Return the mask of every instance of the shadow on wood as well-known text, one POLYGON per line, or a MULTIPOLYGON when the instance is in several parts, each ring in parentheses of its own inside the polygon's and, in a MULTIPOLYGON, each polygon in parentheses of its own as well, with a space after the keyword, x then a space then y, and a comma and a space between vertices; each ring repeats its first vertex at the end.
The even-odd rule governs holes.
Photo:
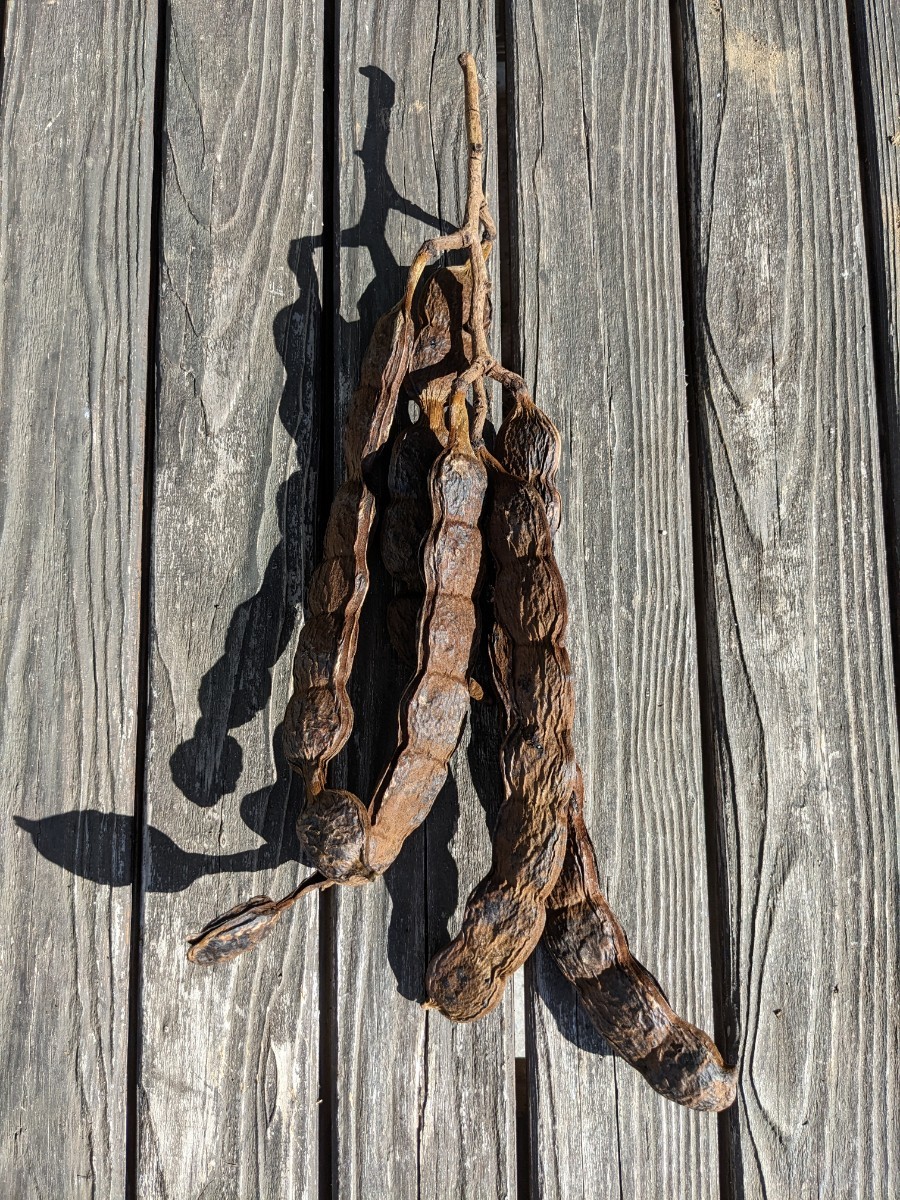
MULTIPOLYGON (((191 737, 176 747, 169 760, 173 780, 187 801, 208 809, 237 790, 243 770, 243 750, 232 733, 262 712, 272 699, 272 670, 291 643, 316 549, 304 532, 317 505, 330 505, 331 496, 316 496, 316 477, 298 469, 278 490, 276 501, 280 538, 269 558, 258 592, 240 604, 231 617, 221 655, 203 676, 198 691, 199 717, 191 737)), ((302 801, 299 781, 295 780, 282 753, 280 722, 271 741, 277 773, 272 785, 244 796, 239 807, 243 821, 263 841, 259 847, 226 855, 191 852, 152 825, 146 828, 145 874, 140 886, 147 892, 179 892, 206 874, 266 871, 300 857, 293 823, 302 801)), ((386 290, 398 294, 407 269, 396 262, 385 234, 388 215, 394 210, 443 232, 443 223, 400 195, 387 172, 386 155, 395 90, 391 77, 370 65, 359 72, 369 80, 369 113, 360 151, 366 192, 357 223, 340 234, 340 248, 366 248, 372 261, 372 281, 358 301, 359 322, 347 323, 336 312, 332 318, 345 326, 339 343, 346 345, 351 329, 364 345, 378 317, 379 296, 386 290)), ((327 271, 332 265, 323 234, 291 241, 287 260, 297 282, 297 294, 275 317, 272 336, 286 372, 278 418, 297 443, 299 463, 306 458, 301 431, 333 420, 333 396, 304 393, 303 382, 310 374, 303 328, 305 312, 315 328, 323 327, 314 253, 324 246, 327 271)), ((42 856, 73 874, 104 886, 121 887, 134 885, 135 818, 93 810, 69 811, 33 820, 15 817, 42 856)), ((351 689, 360 719, 379 725, 379 741, 390 747, 395 736, 396 710, 402 683, 383 636, 384 610, 389 585, 381 564, 373 561, 372 585, 363 616, 357 674, 374 679, 379 704, 364 703, 365 684, 355 681, 351 689)), ((403 884, 405 856, 422 852, 414 837, 386 882, 393 901, 387 951, 402 995, 417 1000, 425 965, 409 963, 409 926, 421 920, 420 905, 403 884)), ((436 806, 430 841, 442 840, 445 865, 439 890, 442 933, 457 902, 456 868, 447 848, 458 819, 458 795, 451 774, 436 806)), ((386 494, 385 455, 371 484, 382 505, 386 494)), ((330 481, 333 467, 329 461, 320 474, 330 481)), ((333 351, 320 343, 321 357, 333 351)))
MULTIPOLYGON (((191 737, 176 747, 169 760, 173 781, 187 801, 208 809, 236 791, 243 771, 242 749, 231 733, 255 718, 272 700, 272 670, 291 643, 316 548, 305 534, 317 505, 330 504, 330 496, 316 495, 316 478, 331 479, 332 463, 325 462, 312 479, 299 469, 279 488, 276 499, 280 538, 268 560, 258 592, 234 609, 220 656, 203 676, 198 691, 199 717, 191 737)), ((401 996, 420 1001, 426 962, 450 937, 449 923, 458 905, 458 869, 449 848, 459 821, 459 794, 452 770, 428 820, 428 898, 409 885, 418 872, 409 864, 423 856, 424 827, 415 832, 384 879, 392 900, 386 950, 401 996), (427 924, 427 945, 412 932, 427 924)), ((380 314, 384 294, 399 295, 406 270, 396 260, 386 236, 388 216, 393 210, 445 233, 445 224, 398 194, 385 164, 395 90, 390 76, 372 65, 360 70, 369 82, 367 123, 360 151, 365 189, 358 222, 340 233, 335 251, 364 248, 372 261, 372 279, 357 302, 358 322, 348 322, 335 311, 335 346, 365 345, 380 314)), ((189 852, 153 825, 146 827, 145 877, 139 882, 145 892, 179 892, 207 874, 267 871, 301 856, 294 827, 302 790, 282 754, 280 722, 272 741, 276 773, 271 786, 244 795, 239 808, 246 827, 263 840, 259 847, 224 855, 189 852)), ((393 746, 399 697, 406 682, 384 634, 390 582, 377 554, 377 529, 370 552, 371 583, 363 613, 351 695, 365 745, 350 740, 344 767, 364 795, 376 780, 365 777, 382 768, 369 752, 372 745, 393 746)), ((134 817, 87 810, 66 812, 34 820, 15 817, 42 856, 71 873, 109 887, 133 886, 134 817)), ((327 271, 329 247, 321 234, 291 241, 287 260, 297 282, 297 296, 274 318, 273 339, 286 373, 278 418, 297 443, 299 462, 305 461, 300 431, 334 421, 333 396, 304 394, 302 382, 310 373, 300 356, 306 352, 302 313, 311 310, 313 324, 322 328, 314 254, 324 246, 327 271)), ((468 760, 473 782, 491 834, 499 809, 498 764, 502 734, 499 708, 493 702, 487 651, 490 616, 484 604, 476 673, 489 699, 473 706, 468 760)), ((549 966, 540 970, 538 989, 564 1037, 587 1052, 610 1053, 580 1009, 573 989, 549 966)), ((387 455, 383 455, 369 481, 382 510, 387 498, 387 455)), ((484 603, 490 594, 490 573, 481 594, 484 603)), ((408 424, 408 414, 399 411, 397 425, 408 424)), ((494 432, 489 424, 485 431, 489 446, 494 432)))

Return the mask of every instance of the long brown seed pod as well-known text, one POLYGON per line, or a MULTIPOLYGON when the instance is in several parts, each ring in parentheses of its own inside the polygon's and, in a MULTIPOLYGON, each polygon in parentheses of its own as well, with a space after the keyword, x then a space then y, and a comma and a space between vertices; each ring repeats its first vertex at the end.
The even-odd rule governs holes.
POLYGON ((739 1070, 725 1065, 720 1052, 708 1035, 674 1013, 657 981, 630 952, 624 930, 607 903, 600 886, 594 850, 584 822, 582 782, 579 774, 574 799, 569 815, 569 833, 563 869, 547 903, 547 917, 543 940, 565 976, 573 983, 596 1029, 622 1058, 636 1068, 656 1091, 683 1106, 719 1112, 734 1103, 739 1070))
MULTIPOLYGON (((400 746, 373 800, 373 811, 381 810, 379 834, 373 830, 367 809, 353 793, 307 787, 309 799, 296 824, 305 859, 328 877, 344 883, 362 883, 386 867, 393 858, 407 833, 421 821, 433 802, 430 786, 438 779, 437 791, 446 775, 447 763, 461 733, 464 712, 451 703, 442 724, 432 721, 429 733, 420 713, 407 711, 425 680, 412 683, 401 704, 400 746), (426 787, 421 798, 412 794, 406 777, 426 787), (415 776, 412 746, 424 757, 415 776), (380 839, 392 850, 379 850, 380 839)), ((457 232, 425 242, 410 267, 401 311, 411 323, 418 285, 426 265, 437 253, 468 247, 471 278, 469 336, 478 348, 486 347, 485 326, 487 320, 488 286, 485 265, 495 229, 486 207, 481 180, 483 158, 477 76, 471 54, 459 58, 464 71, 468 144, 468 186, 465 222, 457 232)), ((473 459, 465 403, 468 386, 465 373, 454 381, 450 404, 450 446, 463 447, 463 425, 467 452, 473 459)), ((419 663, 444 662, 441 652, 427 652, 423 640, 432 634, 427 622, 419 622, 419 663)), ((463 268, 449 274, 463 290, 462 308, 469 285, 463 268)), ((466 675, 471 649, 462 636, 456 656, 464 659, 466 675)), ((432 295, 444 284, 429 284, 432 295)), ((442 454, 434 468, 448 460, 442 454)), ((437 637, 446 637, 446 632, 436 628, 437 637)), ((431 599, 426 595, 424 613, 431 599)))
MULTIPOLYGON (((508 659, 506 704, 509 728, 501 753, 505 795, 495 836, 492 871, 470 896, 459 934, 430 964, 425 981, 430 1004, 456 1020, 469 1020, 488 1012, 499 1003, 507 978, 531 953, 543 929, 545 900, 561 868, 566 840, 566 811, 573 789, 575 765, 572 735, 574 696, 570 665, 564 643, 567 614, 565 590, 553 555, 552 536, 560 509, 553 481, 559 457, 559 433, 530 400, 523 380, 497 363, 489 353, 482 317, 490 289, 483 258, 469 242, 473 284, 471 330, 476 348, 471 361, 454 385, 457 390, 475 386, 481 404, 475 423, 478 438, 486 411, 485 375, 500 382, 514 398, 500 439, 523 478, 517 481, 497 463, 488 538, 497 567, 494 601, 502 645, 494 649, 508 659), (522 720, 514 719, 516 702, 522 701, 522 720), (534 683, 545 674, 549 686, 534 683), (516 695, 522 686, 531 698, 516 695)), ((466 80, 466 113, 469 156, 467 223, 478 213, 491 237, 494 229, 481 188, 482 137, 475 64, 470 54, 459 56, 466 80)))
POLYGON ((317 838, 324 851, 314 864, 329 878, 342 878, 346 871, 344 844, 365 811, 353 794, 327 788, 327 765, 345 744, 352 729, 353 712, 347 689, 357 644, 360 612, 368 587, 367 547, 375 514, 375 498, 364 479, 363 466, 385 443, 394 417, 398 393, 409 364, 414 332, 410 314, 399 306, 378 321, 361 367, 360 385, 355 392, 344 440, 346 479, 337 492, 327 523, 323 560, 313 573, 308 596, 309 617, 300 633, 293 667, 294 689, 284 718, 283 745, 288 762, 304 777, 307 799, 301 820, 328 835, 317 838))
POLYGON ((327 827, 314 807, 308 805, 298 820, 298 832, 305 847, 311 847, 317 867, 330 876, 339 846, 342 882, 363 882, 388 869, 408 836, 427 815, 442 786, 468 710, 468 676, 476 626, 475 600, 481 567, 482 543, 479 522, 486 486, 486 469, 472 448, 464 394, 455 394, 451 401, 448 445, 436 460, 428 480, 434 520, 423 547, 423 572, 427 591, 418 623, 418 667, 401 700, 397 749, 377 788, 368 811, 359 804, 333 802, 327 827), (338 825, 333 814, 346 813, 348 818, 338 825))
MULTIPOLYGON (((721 1111, 734 1101, 738 1070, 727 1066, 709 1036, 677 1015, 668 1003, 657 981, 630 953, 624 931, 600 890, 594 850, 584 821, 583 784, 579 768, 572 803, 568 811, 568 835, 563 870, 548 898, 544 942, 566 977, 574 984, 598 1032, 664 1096, 688 1107, 721 1111)), ((559 436, 550 420, 519 387, 496 440, 496 453, 507 469, 528 479, 553 506, 559 521, 559 496, 555 486, 559 436)), ((508 639, 499 623, 493 645, 495 679, 510 721, 521 698, 508 649, 508 639)))
POLYGON ((561 870, 566 844, 567 814, 575 784, 575 758, 572 736, 575 700, 571 666, 565 644, 567 605, 565 590, 553 553, 552 536, 543 501, 533 485, 509 475, 498 463, 492 463, 493 494, 487 539, 498 570, 493 591, 496 623, 493 647, 498 688, 507 715, 508 731, 500 752, 505 795, 496 829, 491 872, 470 895, 458 936, 432 959, 425 978, 429 1004, 456 1021, 473 1020, 499 1004, 507 979, 530 955, 543 931, 546 900, 561 870))
MULTIPOLYGON (((383 562, 394 582, 395 594, 388 603, 387 624, 392 646, 403 664, 415 669, 417 658, 417 623, 426 589, 421 567, 421 547, 433 520, 428 488, 428 473, 448 436, 444 416, 455 378, 466 368, 472 355, 472 338, 468 331, 473 291, 471 264, 435 270, 416 294, 413 312, 416 334, 408 373, 402 393, 417 403, 421 411, 418 420, 398 436, 392 449, 388 483, 390 501, 381 523, 381 546, 383 562)), ((491 242, 482 242, 483 253, 490 253, 491 242)), ((483 317, 486 325, 490 322, 489 306, 483 317)))
POLYGON ((451 401, 449 442, 432 469, 429 485, 435 519, 424 546, 422 564, 426 592, 418 627, 418 669, 401 703, 398 748, 373 797, 370 812, 373 823, 367 851, 367 865, 380 874, 394 861, 406 837, 420 824, 430 810, 446 778, 450 758, 458 743, 469 704, 469 674, 477 624, 476 599, 482 562, 482 538, 479 525, 487 483, 486 469, 471 445, 464 393, 454 393, 451 401))

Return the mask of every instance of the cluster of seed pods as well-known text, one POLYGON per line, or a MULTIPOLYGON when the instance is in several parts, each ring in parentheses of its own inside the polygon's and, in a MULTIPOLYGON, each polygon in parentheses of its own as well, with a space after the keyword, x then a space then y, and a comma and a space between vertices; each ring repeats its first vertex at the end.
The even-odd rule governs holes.
POLYGON ((477 75, 473 57, 463 53, 468 143, 468 188, 465 221, 458 231, 425 243, 410 268, 405 295, 377 324, 363 362, 344 437, 345 477, 329 513, 322 561, 311 578, 307 619, 299 637, 284 728, 285 756, 304 782, 306 799, 296 825, 304 859, 317 872, 281 901, 258 896, 217 918, 191 939, 188 957, 197 964, 225 961, 253 948, 301 896, 320 887, 365 885, 390 867, 408 836, 425 820, 443 785, 477 686, 471 678, 485 551, 494 562, 491 651, 494 682, 506 723, 500 763, 504 796, 494 836, 492 868, 468 899, 459 932, 430 962, 426 976, 427 1005, 455 1021, 473 1021, 498 1006, 508 980, 541 940, 579 995, 598 1032, 661 1094, 691 1108, 721 1111, 734 1100, 737 1076, 708 1036, 673 1012, 654 977, 630 954, 624 932, 600 889, 594 851, 583 818, 582 782, 573 742, 575 690, 566 641, 568 601, 552 544, 562 514, 555 482, 560 450, 559 433, 528 393, 523 380, 493 359, 487 344, 490 310, 487 268, 495 232, 482 187, 483 154, 477 75), (328 786, 328 765, 350 738, 354 716, 347 689, 356 650, 361 609, 368 589, 367 551, 377 504, 365 478, 373 460, 387 445, 400 394, 417 401, 420 416, 392 444, 389 472, 390 500, 381 523, 381 552, 396 589, 387 617, 391 642, 413 672, 400 704, 396 745, 370 800, 328 786), (482 437, 487 411, 486 378, 501 383, 505 416, 490 453, 482 437), (427 269, 439 254, 467 250, 465 266, 427 269))

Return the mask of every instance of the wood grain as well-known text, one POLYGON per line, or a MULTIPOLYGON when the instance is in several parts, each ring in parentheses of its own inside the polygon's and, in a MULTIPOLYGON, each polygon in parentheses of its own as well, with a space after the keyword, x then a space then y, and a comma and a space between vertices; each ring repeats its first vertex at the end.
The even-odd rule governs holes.
MULTIPOLYGON (((585 772, 587 819, 610 901, 625 925, 634 953, 657 975, 679 1013, 711 1030, 710 963, 694 618, 669 24, 665 9, 642 3, 613 13, 607 5, 581 2, 565 13, 525 0, 510 0, 507 19, 513 194, 517 203, 519 348, 524 376, 562 432, 562 524, 556 547, 572 606, 569 642, 576 674, 578 755, 585 772)), ((630 1068, 610 1054, 548 958, 538 953, 530 991, 529 1051, 536 1194, 541 1197, 712 1196, 718 1191, 715 1118, 678 1109, 652 1092, 630 1068)))
POLYGON ((895 654, 900 632, 895 621, 900 584, 900 26, 894 5, 878 0, 857 0, 847 8, 851 23, 851 50, 856 78, 856 101, 863 174, 863 193, 867 211, 867 247, 871 290, 876 379, 885 434, 881 455, 887 463, 886 478, 888 561, 894 588, 895 654))
POLYGON ((818 0, 810 4, 731 3, 683 9, 692 279, 693 390, 699 447, 712 750, 720 821, 722 903, 728 923, 726 998, 730 1048, 741 1052, 744 1084, 729 1122, 733 1196, 889 1197, 898 1189, 897 1059, 900 1046, 896 904, 898 895, 897 748, 866 270, 845 10, 843 4, 818 0))
MULTIPOLYGON (((460 1028, 419 1009, 427 957, 455 932, 468 891, 489 866, 490 851, 481 799, 490 807, 498 785, 479 772, 478 746, 470 748, 468 731, 451 767, 451 777, 426 825, 413 836, 383 883, 336 894, 335 962, 335 1186, 340 1197, 511 1197, 515 1192, 515 1165, 512 1012, 510 1003, 482 1022, 460 1028)), ((493 9, 484 3, 471 8, 404 0, 379 9, 342 9, 338 42, 338 212, 342 234, 336 273, 339 307, 334 357, 337 380, 336 430, 342 426, 363 350, 377 316, 399 298, 405 267, 440 218, 455 224, 463 217, 465 170, 462 75, 456 59, 462 49, 471 48, 479 66, 491 193, 495 170, 493 9)), ((348 784, 367 796, 396 741, 396 704, 402 680, 384 633, 385 577, 376 566, 364 616, 352 694, 357 725, 344 762, 348 784)))
POLYGON ((138 1193, 144 1198, 242 1197, 305 1200, 318 1195, 318 949, 316 901, 307 901, 260 951, 223 967, 199 968, 186 962, 184 938, 216 913, 260 891, 279 897, 307 872, 297 862, 293 824, 300 801, 280 752, 280 723, 288 696, 293 639, 315 551, 321 309, 322 141, 322 12, 311 0, 195 5, 178 0, 168 6, 160 247, 157 442, 153 534, 147 811, 144 866, 138 1193))
POLYGON ((142 506, 146 388, 155 19, 142 4, 62 3, 55 6, 7 5, 0 126, 0 410, 4 464, 0 480, 0 635, 2 806, 0 842, 0 1023, 4 1048, 0 1079, 0 1167, 5 1195, 106 1199, 124 1195, 128 1009, 142 506))

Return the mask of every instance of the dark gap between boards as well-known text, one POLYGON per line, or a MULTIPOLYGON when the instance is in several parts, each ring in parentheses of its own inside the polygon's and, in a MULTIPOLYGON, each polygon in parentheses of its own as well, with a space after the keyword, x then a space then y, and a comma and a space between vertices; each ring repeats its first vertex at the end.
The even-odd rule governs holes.
POLYGON ((892 657, 894 664, 895 704, 900 710, 900 680, 895 666, 900 658, 900 492, 900 421, 898 383, 891 348, 888 255, 882 222, 882 181, 877 139, 875 106, 868 52, 864 5, 857 0, 846 0, 860 192, 870 312, 875 395, 878 426, 892 657))
MULTIPOLYGON (((323 214, 321 287, 322 313, 319 354, 320 386, 318 464, 316 503, 316 561, 321 561, 326 523, 334 494, 337 466, 334 458, 341 448, 335 433, 335 315, 339 301, 338 289, 340 261, 337 173, 338 158, 336 113, 339 100, 339 75, 337 67, 337 44, 340 16, 339 0, 324 0, 323 13, 322 101, 322 210, 323 214)), ((318 1175, 318 1200, 331 1200, 336 1188, 334 1175, 336 1091, 337 1085, 334 960, 336 907, 331 889, 318 892, 319 1050, 318 1175)))
POLYGON ((132 857, 128 1028, 126 1062, 125 1185, 127 1200, 139 1200, 139 1094, 141 1018, 141 952, 143 893, 143 842, 146 806, 145 781, 149 676, 150 613, 157 387, 157 330, 160 268, 160 218, 162 181, 164 109, 168 30, 167 0, 158 0, 153 111, 153 142, 148 269, 148 306, 141 542, 141 568, 138 637, 138 667, 132 857))
MULTIPOLYGON (((722 845, 715 763, 716 757, 713 714, 714 676, 712 636, 706 616, 707 574, 703 526, 702 439, 699 427, 702 402, 701 363, 696 344, 691 216, 691 185, 689 157, 689 92, 685 73, 688 50, 685 20, 679 0, 670 0, 671 67, 674 114, 679 244, 680 248, 686 388, 693 582, 701 740, 701 754, 714 1029, 715 1041, 730 1062, 738 1049, 729 1028, 728 996, 730 987, 726 941, 728 930, 727 879, 722 845)), ((731 1118, 738 1106, 717 1116, 719 1187, 722 1199, 734 1196, 735 1168, 732 1153, 731 1118)))

